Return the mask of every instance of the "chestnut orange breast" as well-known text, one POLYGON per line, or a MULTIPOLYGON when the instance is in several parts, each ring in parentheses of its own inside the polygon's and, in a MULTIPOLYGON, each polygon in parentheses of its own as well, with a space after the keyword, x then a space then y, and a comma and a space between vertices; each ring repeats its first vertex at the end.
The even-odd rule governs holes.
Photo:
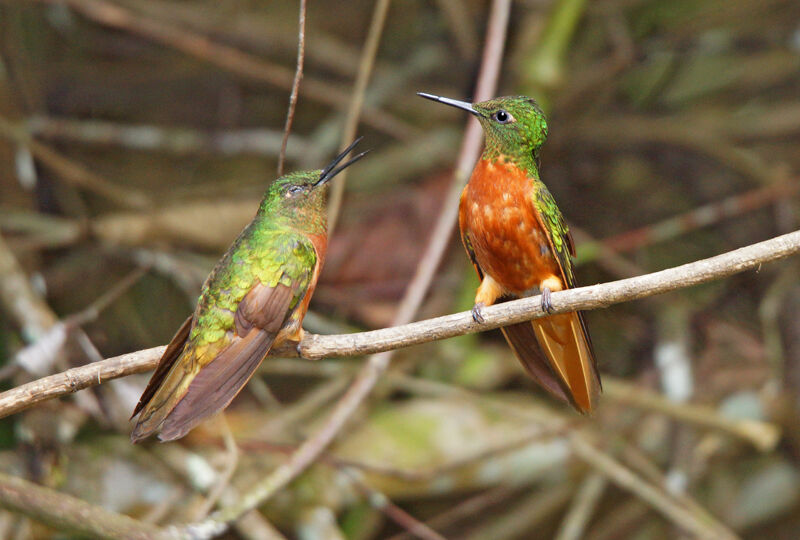
POLYGON ((476 164, 469 182, 462 192, 459 210, 459 222, 462 233, 469 241, 480 269, 491 277, 510 293, 521 295, 553 277, 561 279, 561 272, 557 262, 550 249, 547 236, 536 217, 536 209, 533 203, 534 181, 524 170, 500 158, 494 161, 482 159, 476 164))

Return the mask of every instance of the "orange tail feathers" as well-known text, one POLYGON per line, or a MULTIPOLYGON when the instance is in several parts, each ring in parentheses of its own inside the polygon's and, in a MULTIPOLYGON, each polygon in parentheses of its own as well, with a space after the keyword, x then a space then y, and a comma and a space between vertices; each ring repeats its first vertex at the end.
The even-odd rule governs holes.
POLYGON ((595 361, 592 345, 581 312, 575 312, 550 316, 501 329, 515 354, 532 377, 555 397, 569 402, 582 413, 591 413, 595 406, 601 390, 601 384, 595 361))

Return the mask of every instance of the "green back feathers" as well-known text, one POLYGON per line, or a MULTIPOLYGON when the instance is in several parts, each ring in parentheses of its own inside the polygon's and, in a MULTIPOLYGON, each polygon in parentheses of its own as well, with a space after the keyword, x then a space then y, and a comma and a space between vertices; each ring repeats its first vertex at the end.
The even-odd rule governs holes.
POLYGON ((291 302, 290 309, 295 306, 309 285, 317 260, 317 254, 311 241, 302 234, 286 227, 277 227, 272 224, 260 223, 256 220, 243 231, 232 247, 218 263, 203 287, 196 311, 197 324, 192 328, 190 337, 192 341, 209 343, 219 340, 234 324, 234 315, 241 301, 257 282, 268 287, 273 287, 280 283, 297 291, 297 295, 291 302))

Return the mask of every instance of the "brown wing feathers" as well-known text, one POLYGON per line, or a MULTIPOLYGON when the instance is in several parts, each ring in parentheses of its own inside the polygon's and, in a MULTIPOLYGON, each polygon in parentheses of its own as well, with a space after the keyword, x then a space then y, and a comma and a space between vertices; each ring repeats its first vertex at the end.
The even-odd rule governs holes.
POLYGON ((241 390, 254 373, 256 369, 267 354, 274 340, 275 334, 254 328, 243 338, 238 338, 209 364, 199 371, 190 385, 186 394, 177 404, 160 427, 159 439, 163 441, 173 440, 182 437, 201 422, 226 407, 241 390))
POLYGON ((159 438, 164 441, 180 438, 199 423, 226 407, 246 384, 267 354, 284 322, 290 313, 289 308, 293 295, 291 288, 281 284, 269 288, 259 283, 241 300, 234 317, 237 335, 231 344, 199 371, 192 381, 185 395, 175 406, 161 426, 159 438))
POLYGON ((280 283, 271 288, 258 283, 241 301, 234 316, 234 334, 229 345, 214 358, 203 365, 202 358, 191 359, 202 366, 196 371, 176 363, 183 353, 193 318, 188 318, 166 350, 147 388, 135 410, 134 416, 145 409, 132 435, 133 440, 138 441, 160 430, 159 438, 164 441, 180 438, 199 423, 226 407, 241 390, 265 357, 292 311, 290 306, 297 291, 280 283), (185 387, 188 377, 191 381, 183 396, 173 400, 165 399, 185 387), (171 406, 171 410, 146 410, 151 402, 165 408, 171 406), (183 374, 171 374, 172 369, 184 370, 183 374), (163 399, 153 399, 160 392, 163 399))
POLYGON ((189 335, 193 319, 193 315, 186 319, 174 336, 163 353, 158 365, 147 386, 135 408, 131 417, 135 417, 153 397, 170 370, 181 354, 189 335))

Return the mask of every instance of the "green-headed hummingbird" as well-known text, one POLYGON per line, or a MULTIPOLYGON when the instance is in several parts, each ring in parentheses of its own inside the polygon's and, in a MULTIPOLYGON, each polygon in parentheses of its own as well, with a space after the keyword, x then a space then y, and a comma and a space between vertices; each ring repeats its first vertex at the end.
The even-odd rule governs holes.
POLYGON ((322 170, 289 173, 279 178, 270 185, 253 220, 249 223, 220 260, 205 282, 195 310, 178 331, 166 349, 133 414, 139 416, 131 435, 132 442, 137 442, 157 432, 162 442, 180 438, 202 421, 225 408, 241 390, 271 349, 288 341, 299 343, 302 338, 302 323, 324 261, 327 247, 326 213, 328 182, 341 171, 365 155, 360 153, 343 164, 339 164, 361 139, 357 139, 322 170))
MULTIPOLYGON (((547 123, 541 110, 533 99, 525 96, 502 97, 473 104, 423 93, 418 93, 422 97, 464 110, 477 117, 485 133, 485 148, 461 196, 459 218, 462 242, 481 280, 475 299, 472 317, 482 323, 481 309, 496 302, 541 293, 543 310, 550 311, 550 293, 576 286, 573 270, 574 243, 561 212, 539 175, 539 151, 547 136, 547 123)), ((592 412, 601 388, 592 345, 584 317, 581 311, 554 315, 501 328, 513 351, 531 376, 553 395, 570 403, 581 412, 592 412)))

